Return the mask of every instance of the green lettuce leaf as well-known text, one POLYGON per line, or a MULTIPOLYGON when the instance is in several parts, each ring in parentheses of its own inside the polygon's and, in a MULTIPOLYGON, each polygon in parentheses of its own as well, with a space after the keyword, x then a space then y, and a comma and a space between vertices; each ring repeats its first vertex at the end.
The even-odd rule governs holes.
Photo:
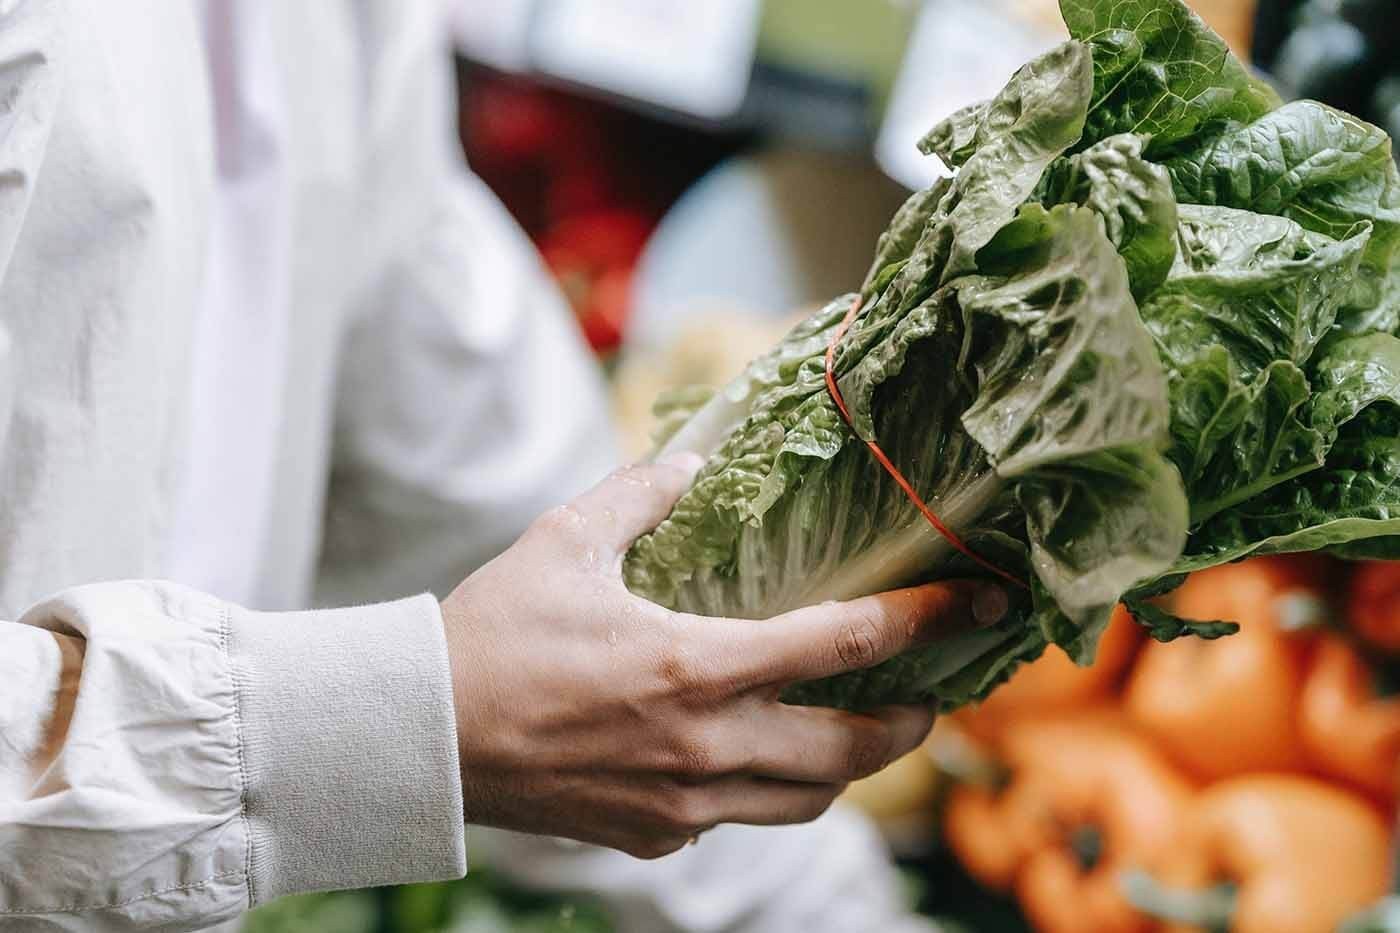
POLYGON ((1211 122, 1223 120, 1249 122, 1277 107, 1279 98, 1265 85, 1255 79, 1230 52, 1226 43, 1180 0, 1060 0, 1061 13, 1072 37, 1093 46, 1094 92, 1084 140, 1088 145, 1124 132, 1150 136, 1152 149, 1159 152, 1189 137, 1211 122))
POLYGON ((1127 267, 1134 297, 1140 299, 1164 283, 1176 259, 1177 203, 1167 170, 1144 159, 1145 138, 1131 133, 1101 140, 1083 152, 1057 160, 1046 173, 1039 188, 1039 197, 1045 204, 1076 203, 1090 207, 1104 218, 1108 235, 1127 267))
POLYGON ((706 405, 715 397, 716 388, 706 385, 689 385, 674 388, 663 392, 653 403, 652 412, 655 422, 651 435, 653 445, 664 445, 706 405))
POLYGON ((1334 431, 1374 404, 1386 402, 1400 405, 1400 338, 1385 334, 1370 334, 1334 341, 1314 367, 1314 383, 1317 396, 1314 406, 1314 419, 1319 425, 1334 431))
POLYGON ((1400 324, 1400 177, 1393 159, 1391 141, 1384 131, 1357 118, 1313 101, 1294 101, 1254 121, 1205 138, 1165 160, 1178 197, 1183 202, 1225 206, 1289 218, 1306 229, 1336 239, 1348 239, 1361 223, 1373 230, 1341 325, 1352 334, 1374 331, 1395 332, 1400 324))
POLYGON ((926 155, 937 155, 949 169, 960 167, 980 146, 979 132, 986 118, 990 105, 990 101, 982 101, 960 109, 934 126, 918 143, 918 148, 926 155))
POLYGON ((1400 535, 1361 538, 1330 546, 1326 548, 1327 553, 1345 560, 1366 561, 1391 561, 1400 560, 1400 535))
MULTIPOLYGON (((1092 63, 1088 47, 1071 40, 1046 53, 1016 71, 1006 88, 990 104, 978 130, 979 146, 963 165, 939 208, 945 218, 927 234, 900 277, 944 284, 955 276, 975 270, 975 254, 1005 226, 1038 183, 1046 167, 1082 137, 1092 86, 1092 63), (941 267, 940 274, 930 281, 927 271, 941 267)), ((908 289, 901 289, 899 278, 892 285, 908 307, 908 289)))
POLYGON ((1307 231, 1285 218, 1228 209, 1185 205, 1180 208, 1178 259, 1168 280, 1143 303, 1141 312, 1167 370, 1172 394, 1172 457, 1187 487, 1193 524, 1303 472, 1320 467, 1336 426, 1320 420, 1312 405, 1313 389, 1305 369, 1333 324, 1354 279, 1368 237, 1366 228, 1342 243, 1307 231))
POLYGON ((1183 619, 1155 604, 1128 597, 1124 602, 1129 612, 1155 641, 1169 642, 1188 634, 1209 640, 1236 633, 1240 627, 1237 623, 1219 620, 1204 621, 1183 619))
POLYGON ((1187 572, 1250 556, 1341 548, 1354 550, 1369 541, 1384 556, 1400 531, 1400 406, 1379 405, 1369 408, 1342 429, 1324 467, 1279 486, 1263 496, 1222 513, 1192 533, 1187 554, 1177 565, 1177 571, 1187 572))
POLYGON ((942 178, 929 188, 914 192, 896 212, 887 229, 878 239, 874 257, 862 288, 862 296, 867 299, 883 290, 917 246, 930 221, 936 215, 939 205, 951 184, 951 179, 942 178))

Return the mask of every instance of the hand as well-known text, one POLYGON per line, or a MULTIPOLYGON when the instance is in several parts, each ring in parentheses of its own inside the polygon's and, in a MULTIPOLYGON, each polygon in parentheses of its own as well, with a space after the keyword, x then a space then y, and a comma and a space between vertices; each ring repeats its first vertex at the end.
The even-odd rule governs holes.
POLYGON ((467 822, 598 843, 645 858, 666 855, 717 823, 783 824, 820 816, 849 781, 869 775, 920 745, 933 722, 931 709, 889 708, 862 714, 785 705, 777 699, 784 685, 871 666, 916 644, 974 627, 974 595, 983 625, 1005 613, 1005 593, 967 583, 931 585, 794 611, 764 622, 708 618, 669 611, 628 592, 620 576, 621 558, 635 538, 657 526, 687 487, 700 459, 686 454, 656 465, 622 469, 571 504, 544 514, 510 549, 467 579, 443 603, 456 706, 467 822))

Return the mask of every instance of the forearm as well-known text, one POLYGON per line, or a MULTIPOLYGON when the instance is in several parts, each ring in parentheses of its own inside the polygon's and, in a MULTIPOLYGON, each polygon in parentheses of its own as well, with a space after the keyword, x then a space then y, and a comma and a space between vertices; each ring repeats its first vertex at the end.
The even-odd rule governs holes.
POLYGON ((301 613, 253 613, 175 585, 124 581, 75 588, 30 610, 18 623, 0 623, 0 746, 18 749, 5 763, 0 791, 0 917, 24 917, 62 928, 200 928, 287 893, 460 876, 465 868, 461 795, 448 665, 437 603, 428 597, 354 609, 301 613))

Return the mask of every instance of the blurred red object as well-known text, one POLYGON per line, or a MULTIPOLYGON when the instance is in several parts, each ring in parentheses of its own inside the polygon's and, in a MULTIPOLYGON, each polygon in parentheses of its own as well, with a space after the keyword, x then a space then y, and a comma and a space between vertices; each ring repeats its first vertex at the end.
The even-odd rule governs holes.
POLYGON ((465 66, 461 72, 460 127, 466 159, 536 243, 572 305, 588 343, 601 355, 616 350, 624 338, 633 270, 645 242, 661 216, 690 184, 737 145, 737 137, 704 133, 654 120, 607 103, 476 66, 465 66))
POLYGON ((649 218, 629 210, 601 210, 568 218, 551 229, 542 237, 539 244, 542 255, 574 309, 590 345, 600 353, 610 352, 620 347, 629 307, 632 273, 652 227, 649 218))
POLYGON ((1300 734, 1311 763, 1328 776, 1341 779, 1383 801, 1393 801, 1400 790, 1400 696, 1382 696, 1376 688, 1375 673, 1347 640, 1329 633, 1319 639, 1304 682, 1300 702, 1300 734))
POLYGON ((1392 654, 1400 654, 1400 561, 1378 562, 1360 565, 1352 577, 1349 593, 1347 617, 1351 628, 1370 646, 1392 654))

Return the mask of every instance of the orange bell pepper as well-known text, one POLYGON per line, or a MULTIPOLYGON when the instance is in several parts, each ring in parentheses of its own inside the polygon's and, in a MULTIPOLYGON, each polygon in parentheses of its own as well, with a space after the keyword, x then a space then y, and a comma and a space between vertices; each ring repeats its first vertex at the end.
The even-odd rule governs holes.
POLYGON ((1296 720, 1307 640, 1284 631, 1280 623, 1287 606, 1281 597, 1311 593, 1317 579, 1312 563, 1267 559, 1216 567, 1193 574, 1175 594, 1174 610, 1185 618, 1230 620, 1241 623, 1240 632, 1211 642, 1188 637, 1167 644, 1151 643, 1141 651, 1126 688, 1125 705, 1133 719, 1177 761, 1197 778, 1212 780, 1248 772, 1298 769, 1303 765, 1296 720))
POLYGON ((1347 616, 1350 626, 1367 643, 1379 649, 1400 655, 1400 561, 1377 562, 1359 565, 1350 582, 1347 616))
POLYGON ((1374 690, 1373 672, 1356 650, 1336 635, 1320 638, 1303 685, 1299 719, 1302 742, 1312 764, 1326 774, 1346 781, 1384 800, 1393 800, 1400 788, 1400 697, 1379 698, 1374 690))
POLYGON ((982 703, 958 711, 952 716, 969 735, 983 742, 993 743, 1009 725, 1019 719, 1054 715, 1102 701, 1115 691, 1142 640, 1141 629, 1123 607, 1118 606, 1100 641, 1094 663, 1086 667, 1077 665, 1058 647, 1052 646, 1036 661, 1024 665, 982 703))
POLYGON ((947 843, 971 875, 990 888, 1013 890, 1034 928, 1043 933, 1147 933, 1155 924, 1127 902, 1118 879, 1123 871, 1152 864, 1170 844, 1189 799, 1190 787, 1150 746, 1110 719, 1093 714, 1013 724, 1003 736, 1003 756, 1011 777, 1001 792, 965 784, 953 790, 943 824, 947 843))
MULTIPOLYGON (((1235 885, 1229 919, 1230 933, 1332 933, 1344 919, 1383 897, 1388 887, 1389 833, 1380 812, 1361 797, 1316 779, 1289 775, 1254 775, 1223 782, 1204 791, 1192 805, 1183 835, 1154 874, 1167 888, 1197 890, 1224 882, 1235 885)), ((1201 926, 1168 924, 1163 933, 1185 933, 1203 930, 1201 926)))

